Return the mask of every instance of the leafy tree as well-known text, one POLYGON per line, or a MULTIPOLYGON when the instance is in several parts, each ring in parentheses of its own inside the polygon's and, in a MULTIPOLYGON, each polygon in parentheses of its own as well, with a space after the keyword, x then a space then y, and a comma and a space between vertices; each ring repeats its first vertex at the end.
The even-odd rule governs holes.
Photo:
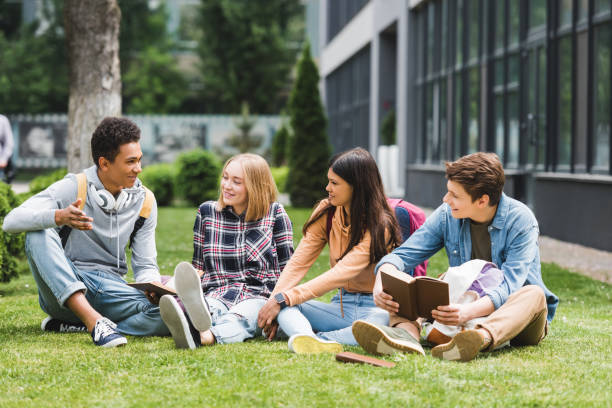
POLYGON ((246 101, 254 112, 261 113, 276 113, 283 102, 282 92, 285 87, 295 55, 290 36, 292 19, 297 18, 303 10, 299 0, 201 0, 200 23, 203 33, 198 49, 201 60, 205 101, 218 113, 231 113, 239 111, 242 103, 246 101))
MULTIPOLYGON (((69 84, 67 51, 63 17, 65 0, 44 0, 39 2, 45 23, 44 29, 36 22, 26 26, 17 25, 8 18, 18 13, 0 0, 0 104, 4 113, 18 113, 67 112, 69 84)), ((153 9, 148 0, 121 0, 120 4, 121 10, 119 59, 121 71, 124 75, 121 86, 125 96, 123 107, 126 112, 133 113, 174 112, 182 103, 187 87, 170 52, 172 46, 166 29, 167 13, 162 3, 153 9), (166 84, 165 92, 160 95, 158 84, 166 84)))
POLYGON ((186 96, 188 86, 182 74, 176 65, 175 57, 170 53, 173 45, 168 34, 166 24, 168 16, 164 3, 160 2, 157 7, 151 7, 149 0, 121 1, 120 50, 119 54, 122 74, 123 104, 124 111, 128 113, 169 113, 178 111, 186 96))
POLYGON ((319 77, 318 70, 310 54, 310 46, 306 44, 297 68, 297 77, 289 100, 289 110, 293 132, 290 144, 289 167, 289 174, 287 184, 292 204, 293 206, 311 207, 324 193, 328 160, 331 153, 331 149, 326 129, 326 120, 318 88, 319 77))
POLYGON ((67 56, 64 40, 63 28, 55 22, 61 21, 61 6, 52 6, 44 2, 43 13, 50 26, 41 33, 38 22, 23 26, 13 33, 7 32, 11 37, 6 36, 0 31, 0 105, 4 113, 18 113, 65 112, 68 104, 68 75, 67 56))
POLYGON ((385 145, 392 145, 396 144, 396 119, 395 110, 391 109, 385 116, 382 122, 381 127, 381 137, 380 144, 385 145))
POLYGON ((123 76, 123 92, 125 111, 129 113, 166 113, 175 112, 181 105, 187 91, 187 84, 177 68, 172 55, 153 46, 149 46, 135 57, 131 59, 129 67, 123 76))

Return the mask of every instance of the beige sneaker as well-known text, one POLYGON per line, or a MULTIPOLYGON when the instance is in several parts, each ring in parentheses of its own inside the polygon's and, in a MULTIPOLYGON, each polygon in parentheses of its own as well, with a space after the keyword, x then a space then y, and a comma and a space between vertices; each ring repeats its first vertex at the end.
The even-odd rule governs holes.
POLYGON ((465 362, 473 360, 481 350, 489 344, 481 334, 476 330, 465 330, 458 333, 450 342, 434 347, 431 351, 432 356, 442 359, 453 361, 461 361, 465 362))
POLYGON ((289 337, 288 346, 289 350, 297 354, 315 354, 328 352, 331 353, 338 353, 343 351, 343 346, 335 341, 325 340, 309 334, 297 334, 289 337))
POLYGON ((395 353, 416 353, 424 355, 424 351, 419 341, 412 336, 409 332, 401 328, 394 328, 361 320, 358 320, 353 323, 352 328, 353 334, 360 346, 370 353, 380 355, 387 355, 395 353))

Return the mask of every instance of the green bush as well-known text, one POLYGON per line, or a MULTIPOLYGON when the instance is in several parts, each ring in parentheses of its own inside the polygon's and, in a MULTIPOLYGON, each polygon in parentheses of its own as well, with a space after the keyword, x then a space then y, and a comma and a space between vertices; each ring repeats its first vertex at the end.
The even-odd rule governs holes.
POLYGON ((64 178, 67 173, 67 169, 62 168, 54 171, 50 173, 39 176, 35 178, 31 181, 29 185, 30 191, 29 190, 30 196, 38 193, 44 190, 48 187, 55 182, 60 180, 64 178))
POLYGON ((271 172, 277 187, 278 191, 283 193, 287 191, 287 181, 289 170, 288 166, 283 166, 279 167, 271 167, 271 172))
MULTIPOLYGON (((13 277, 17 276, 18 272, 18 264, 17 259, 23 257, 24 251, 24 238, 25 234, 10 234, 6 233, 0 229, 0 281, 7 282, 13 277)), ((19 205, 21 203, 8 184, 0 182, 0 225, 2 225, 5 217, 11 209, 19 205)))
POLYGON ((174 165, 170 164, 157 164, 145 167, 139 176, 142 183, 154 193, 158 206, 167 206, 171 204, 174 197, 174 187, 176 179, 176 169, 174 165))
POLYGON ((218 184, 221 171, 221 164, 215 155, 202 149, 198 149, 181 154, 177 159, 178 169, 176 186, 181 197, 192 205, 197 206, 205 201, 217 199, 218 193, 218 184))

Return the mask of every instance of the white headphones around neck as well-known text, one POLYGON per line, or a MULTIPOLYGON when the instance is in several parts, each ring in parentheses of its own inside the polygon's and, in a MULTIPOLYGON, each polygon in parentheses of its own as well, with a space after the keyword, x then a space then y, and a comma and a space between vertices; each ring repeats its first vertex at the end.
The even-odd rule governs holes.
POLYGON ((95 201, 99 206, 99 207, 108 212, 118 212, 123 209, 127 207, 131 204, 134 194, 130 194, 124 190, 121 191, 116 199, 110 192, 104 189, 98 190, 96 188, 93 184, 90 184, 89 187, 90 192, 95 201))

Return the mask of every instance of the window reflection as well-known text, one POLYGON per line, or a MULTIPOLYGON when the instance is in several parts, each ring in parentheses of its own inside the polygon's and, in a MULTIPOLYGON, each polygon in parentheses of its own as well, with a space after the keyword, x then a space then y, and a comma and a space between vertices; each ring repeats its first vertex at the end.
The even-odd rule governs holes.
POLYGON ((593 118, 593 130, 594 134, 593 153, 593 166, 597 169, 607 169, 609 165, 610 151, 609 145, 610 141, 610 25, 602 25, 595 28, 594 37, 594 49, 595 57, 594 61, 593 118))

